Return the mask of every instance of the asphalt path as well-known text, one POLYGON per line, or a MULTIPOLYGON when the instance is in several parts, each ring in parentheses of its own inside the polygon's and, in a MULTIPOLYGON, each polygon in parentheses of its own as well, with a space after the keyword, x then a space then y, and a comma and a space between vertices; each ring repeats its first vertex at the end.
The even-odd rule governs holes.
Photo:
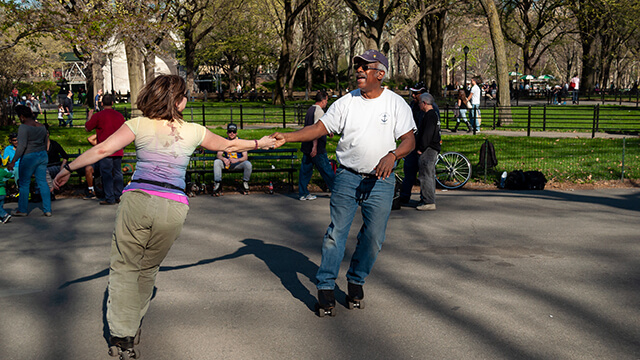
MULTIPOLYGON (((349 311, 345 306, 345 273, 361 222, 358 215, 352 227, 348 249, 338 281, 336 318, 319 318, 314 314, 315 294, 314 277, 319 264, 322 237, 329 220, 329 197, 322 193, 316 201, 298 201, 294 194, 228 194, 219 198, 202 195, 191 200, 191 208, 181 236, 160 268, 156 292, 144 322, 140 350, 145 359, 640 359, 640 235, 640 189, 612 189, 576 191, 438 191, 436 212, 420 212, 409 206, 391 213, 385 245, 365 286, 366 309, 349 311)), ((53 202, 53 218, 42 217, 39 208, 0 227, 0 359, 110 359, 107 353, 105 310, 109 247, 116 208, 78 199, 63 199, 53 202)), ((9 202, 4 209, 14 209, 17 204, 9 202)))

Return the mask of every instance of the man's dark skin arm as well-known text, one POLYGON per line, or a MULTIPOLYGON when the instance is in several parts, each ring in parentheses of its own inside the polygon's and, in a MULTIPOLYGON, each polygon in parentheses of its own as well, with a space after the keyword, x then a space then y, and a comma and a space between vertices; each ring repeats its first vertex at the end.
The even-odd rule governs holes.
POLYGON ((305 142, 312 141, 321 137, 324 135, 328 135, 328 132, 325 127, 321 120, 314 124, 303 128, 297 131, 288 133, 284 133, 276 132, 269 136, 277 140, 277 147, 281 146, 287 142, 305 142))
POLYGON ((395 152, 395 156, 391 152, 386 155, 379 161, 378 165, 374 168, 376 176, 380 179, 385 179, 392 173, 396 160, 404 157, 414 150, 415 146, 415 138, 413 130, 411 130, 400 137, 400 143, 395 152))

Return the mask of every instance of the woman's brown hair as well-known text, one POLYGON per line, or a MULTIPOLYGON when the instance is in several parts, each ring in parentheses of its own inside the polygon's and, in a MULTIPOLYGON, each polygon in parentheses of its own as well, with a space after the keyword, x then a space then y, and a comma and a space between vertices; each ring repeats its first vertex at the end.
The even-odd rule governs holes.
POLYGON ((178 111, 176 104, 182 102, 185 95, 186 87, 185 81, 180 77, 176 75, 159 75, 149 83, 140 91, 136 104, 139 110, 141 110, 144 116, 153 119, 160 119, 172 121, 175 120, 183 120, 182 113, 178 111))
POLYGON ((466 104, 468 100, 465 92, 463 89, 459 89, 458 92, 458 99, 463 101, 461 102, 464 104, 466 104))

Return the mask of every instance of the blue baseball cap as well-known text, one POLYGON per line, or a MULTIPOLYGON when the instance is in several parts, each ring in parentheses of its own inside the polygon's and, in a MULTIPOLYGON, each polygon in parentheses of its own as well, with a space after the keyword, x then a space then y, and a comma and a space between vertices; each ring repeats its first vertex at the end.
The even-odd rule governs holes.
POLYGON ((389 65, 388 64, 388 59, 380 52, 376 50, 371 49, 366 51, 362 54, 354 57, 353 60, 360 59, 368 63, 374 62, 378 62, 385 66, 388 70, 389 65))

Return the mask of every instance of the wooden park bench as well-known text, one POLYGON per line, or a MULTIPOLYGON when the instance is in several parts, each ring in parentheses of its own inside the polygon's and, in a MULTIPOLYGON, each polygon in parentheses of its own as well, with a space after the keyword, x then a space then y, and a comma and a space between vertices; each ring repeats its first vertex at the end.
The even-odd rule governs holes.
MULTIPOLYGON (((279 149, 265 150, 260 149, 248 151, 248 159, 252 165, 252 173, 286 173, 290 190, 293 191, 293 187, 294 173, 299 169, 294 165, 297 158, 297 148, 277 148, 279 149)), ((203 151, 194 153, 191 158, 186 174, 187 183, 200 183, 193 178, 197 175, 199 179, 203 179, 205 174, 213 174, 213 164, 217 157, 217 151, 204 150, 203 151)), ((241 173, 243 169, 223 169, 223 173, 241 173)))

